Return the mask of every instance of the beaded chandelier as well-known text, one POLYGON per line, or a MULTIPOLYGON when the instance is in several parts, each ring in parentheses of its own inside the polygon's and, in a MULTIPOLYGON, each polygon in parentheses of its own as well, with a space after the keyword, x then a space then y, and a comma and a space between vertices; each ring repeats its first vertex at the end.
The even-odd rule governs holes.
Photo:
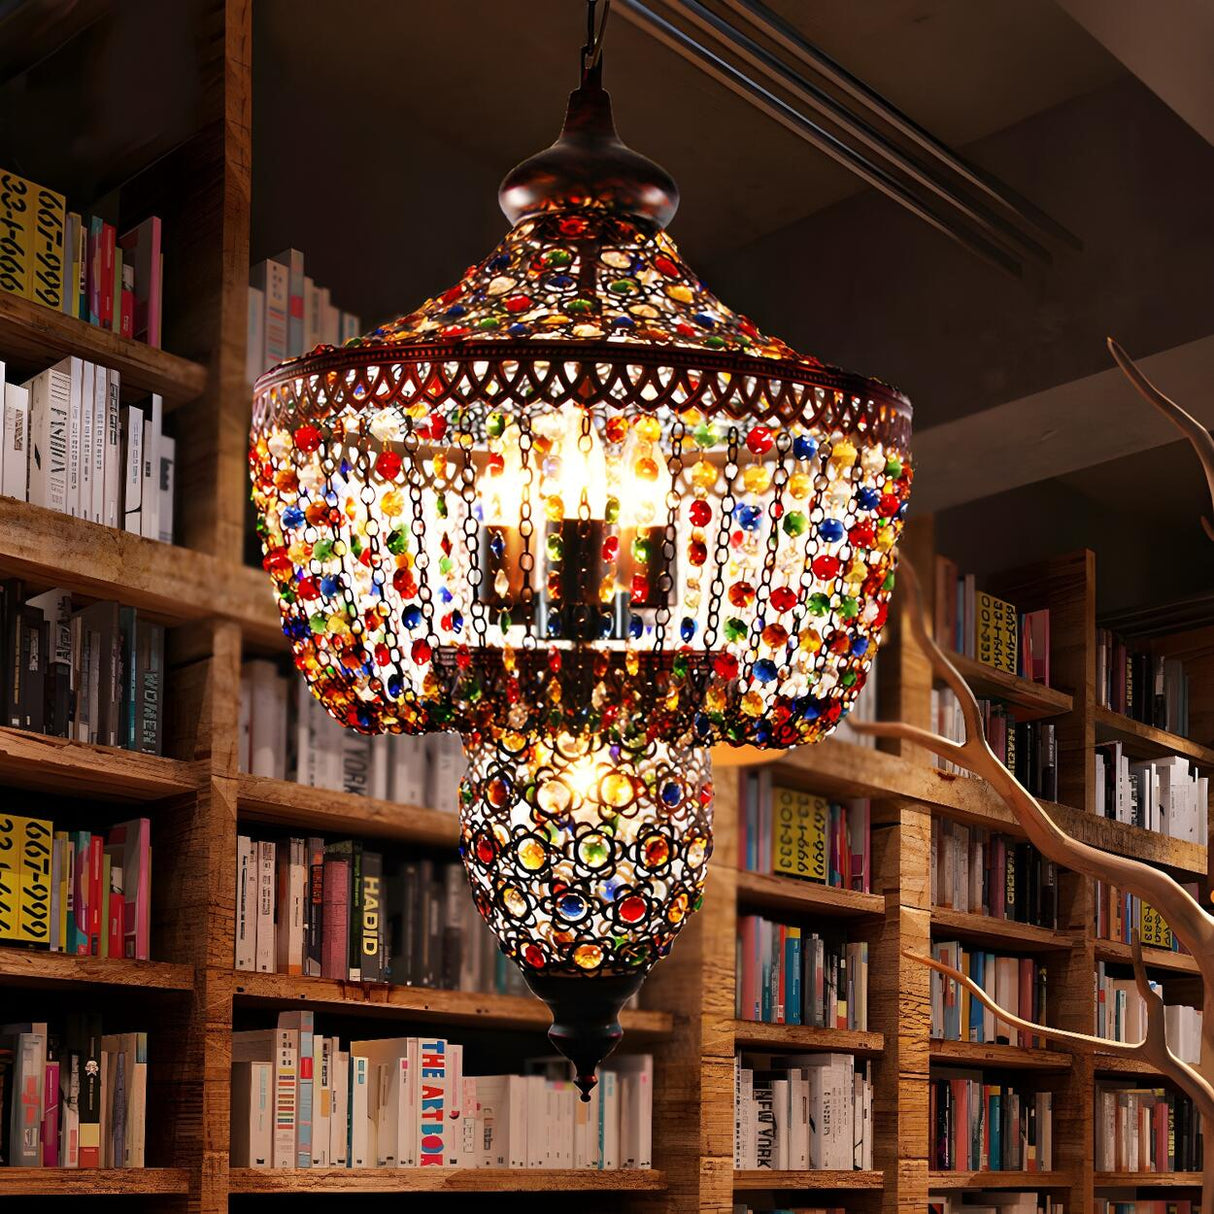
POLYGON ((460 791, 460 849, 478 909, 554 1017, 551 1040, 574 1061, 583 1093, 620 1036, 618 1013, 700 904, 712 842, 711 747, 785 748, 816 741, 832 731, 859 693, 883 628, 909 488, 910 403, 892 389, 800 355, 718 301, 687 265, 664 230, 678 203, 669 175, 618 141, 595 47, 588 47, 559 140, 508 174, 499 196, 512 228, 501 244, 440 296, 341 348, 322 347, 267 372, 257 382, 249 464, 265 559, 297 666, 334 719, 361 733, 459 731, 470 764, 460 791))

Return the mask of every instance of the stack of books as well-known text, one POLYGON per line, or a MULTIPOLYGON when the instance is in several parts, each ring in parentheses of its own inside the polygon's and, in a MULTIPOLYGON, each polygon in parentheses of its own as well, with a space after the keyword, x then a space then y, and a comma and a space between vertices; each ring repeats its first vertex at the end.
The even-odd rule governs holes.
POLYGON ((825 938, 807 928, 774 922, 757 915, 739 916, 736 963, 736 1016, 742 1020, 867 1031, 868 943, 825 938))
MULTIPOLYGON (((1097 1036, 1117 1042, 1137 1043, 1145 1039, 1147 1024, 1147 1007, 1127 966, 1119 965, 1114 968, 1124 971, 1125 977, 1109 976, 1107 963, 1098 961, 1095 978, 1096 1000, 1095 1031, 1097 1036)), ((1195 1063, 1200 1061, 1202 1013, 1198 1008, 1167 1002, 1165 1009, 1166 1040, 1172 1052, 1183 1061, 1195 1063)), ((1152 981, 1148 985, 1157 993, 1163 994, 1160 984, 1152 981)))
POLYGON ((0 1165, 25 1167, 100 1168, 143 1167, 146 1135, 147 1035, 143 1032, 103 1034, 100 1014, 71 1013, 51 1032, 46 1021, 0 1025, 0 1165))
POLYGON ((1046 685, 1050 684, 1050 633, 1048 608, 1020 614, 1015 606, 988 593, 977 591, 974 575, 960 573, 955 562, 937 554, 936 565, 934 636, 941 645, 969 658, 974 658, 996 670, 1046 685))
POLYGON ((1120 1083, 1101 1080, 1096 1087, 1095 1114, 1095 1164, 1098 1172, 1169 1172, 1200 1171, 1202 1167, 1201 1137, 1202 1133, 1201 1117, 1188 1096, 1170 1090, 1140 1086, 1128 1081, 1120 1083))
POLYGON ((163 626, 143 620, 135 608, 104 600, 76 609, 69 591, 55 589, 32 596, 19 578, 0 582, 0 725, 150 754, 162 753, 165 678, 163 626))
POLYGON ((21 385, 3 382, 5 363, 0 359, 0 390, 3 394, 3 427, 0 433, 0 495, 167 543, 173 542, 174 514, 175 440, 163 431, 163 400, 155 393, 140 405, 120 403, 120 373, 71 355, 21 385))
POLYGON ((978 1191, 954 1195, 936 1195, 929 1198, 926 1214, 1066 1214, 1065 1203, 1048 1195, 1025 1191, 978 1191))
POLYGON ((1182 756, 1134 762, 1124 753, 1122 742, 1099 743, 1096 748, 1095 803, 1098 812, 1114 820, 1205 846, 1208 839, 1208 777, 1198 775, 1198 769, 1182 756))
POLYGON ((68 211, 63 194, 0 169, 0 292, 15 295, 157 348, 161 347, 161 302, 163 294, 163 260, 160 218, 153 216, 119 236, 115 226, 98 217, 68 211))
POLYGON ((1189 678, 1180 659, 1168 658, 1143 650, 1137 650, 1108 629, 1096 629, 1097 653, 1096 694, 1098 704, 1142 723, 1185 737, 1189 737, 1189 678))
POLYGON ((463 1046, 438 1037, 406 1037, 347 1042, 317 1033, 311 1011, 280 1012, 276 1028, 233 1033, 231 1163, 238 1168, 407 1168, 411 1167, 641 1169, 652 1167, 652 1055, 618 1056, 599 1070, 600 1081, 587 1104, 581 1101, 565 1059, 535 1059, 522 1075, 469 1075, 465 1071, 463 1046))
POLYGON ((839 803, 796 789, 774 784, 769 771, 746 771, 740 819, 738 863, 742 870, 789 876, 834 887, 868 892, 871 884, 870 804, 865 798, 839 803))
POLYGON ((748 1053, 745 1062, 740 1055, 735 1058, 735 1167, 742 1169, 800 1170, 815 1169, 847 1171, 872 1168, 872 1086, 868 1064, 845 1054, 817 1053, 778 1055, 748 1053))
MULTIPOLYGON (((1188 952, 1157 910, 1140 898, 1104 881, 1097 880, 1095 887, 1095 933, 1097 938, 1129 944, 1136 929, 1143 946, 1181 953, 1188 952)), ((1198 884, 1194 882, 1184 886, 1199 903, 1202 899, 1198 884)))
POLYGON ((931 894, 932 906, 1050 928, 1058 927, 1059 868, 1029 843, 946 819, 933 818, 931 826, 931 894))
POLYGON ((56 830, 51 820, 0 814, 0 943, 75 955, 145 960, 149 958, 151 905, 150 875, 152 854, 149 818, 139 818, 116 825, 104 835, 74 830, 56 830))
POLYGON ((255 775, 292 780, 306 785, 455 812, 459 805, 459 784, 467 768, 459 736, 452 734, 365 736, 336 723, 311 694, 299 673, 285 673, 271 661, 255 660, 244 663, 242 674, 238 760, 240 769, 255 775))
POLYGON ((321 838, 256 839, 243 834, 238 837, 236 908, 235 968, 331 979, 522 995, 525 988, 517 968, 501 953, 470 897, 462 864, 384 854, 378 847, 356 840, 327 841, 321 838))
MULTIPOLYGON (((932 953, 935 958, 964 974, 1009 1013, 1042 1024, 1046 1024, 1046 966, 1032 958, 996 954, 991 951, 969 949, 955 941, 933 942, 932 953)), ((933 1037, 947 1040, 1018 1045, 1023 1047, 1044 1046, 1044 1041, 1002 1022, 971 993, 952 979, 933 971, 931 975, 931 1032, 933 1037)))
POLYGON ((1053 1165, 1052 1091, 1033 1092, 1022 1090, 1019 1085, 987 1083, 980 1072, 958 1071, 929 1080, 929 1122, 932 1134, 929 1166, 941 1171, 1050 1171, 1053 1165))
POLYGON ((251 269, 248 298, 247 353, 247 378, 250 384, 267 369, 284 360, 308 353, 320 344, 336 346, 361 334, 361 323, 357 315, 339 310, 332 302, 329 288, 321 288, 305 273, 303 252, 290 249, 259 263, 251 269))

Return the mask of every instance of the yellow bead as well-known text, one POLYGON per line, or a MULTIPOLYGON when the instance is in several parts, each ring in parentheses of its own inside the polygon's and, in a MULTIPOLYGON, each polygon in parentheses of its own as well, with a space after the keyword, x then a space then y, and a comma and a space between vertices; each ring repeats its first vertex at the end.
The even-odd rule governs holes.
POLYGON ((830 457, 830 462, 840 468, 850 467, 855 462, 857 455, 857 449, 850 441, 843 439, 833 445, 830 457))
POLYGON ((844 576, 844 580, 849 583, 862 582, 868 574, 868 567, 865 561, 859 558, 854 558, 850 564, 844 576))
POLYGON ((725 689, 722 683, 715 682, 706 690, 705 701, 708 711, 719 712, 724 710, 726 703, 725 689))
POLYGON ((821 647, 822 642, 821 637, 817 630, 813 628, 805 628, 797 635, 801 650, 811 653, 817 652, 821 647))
POLYGON ((553 494, 546 499, 545 504, 545 514, 548 520, 554 522, 559 522, 564 516, 564 506, 562 498, 558 494, 553 494))
POLYGON ((764 703, 762 697, 757 693, 752 691, 747 693, 741 698, 740 706, 743 712, 747 715, 757 717, 761 715, 764 709, 764 703))
POLYGON ((625 655, 626 669, 629 675, 633 676, 637 675, 639 668, 639 653, 634 649, 629 649, 625 655))
POLYGON ((694 297, 693 293, 687 286, 680 284, 672 284, 666 288, 666 293, 669 297, 677 302, 684 303, 691 303, 694 297))
POLYGON ((772 475, 767 466, 760 464, 751 464, 746 467, 742 474, 742 482, 744 487, 748 492, 757 493, 765 492, 771 485, 772 475))
POLYGON ((692 467, 691 478, 694 485, 703 490, 711 490, 715 485, 718 478, 718 471, 712 463, 701 459, 692 467))
POLYGON ((394 489, 385 493, 381 499, 381 506, 385 515, 389 517, 398 516, 404 512, 405 502, 403 494, 394 489))
POLYGON ((803 472, 796 472, 790 476, 787 485, 787 492, 792 499, 801 500, 807 499, 813 489, 813 477, 803 472))
POLYGON ((650 415, 644 415, 637 421, 634 428, 639 437, 650 442, 657 442, 661 436, 661 426, 657 419, 650 415))

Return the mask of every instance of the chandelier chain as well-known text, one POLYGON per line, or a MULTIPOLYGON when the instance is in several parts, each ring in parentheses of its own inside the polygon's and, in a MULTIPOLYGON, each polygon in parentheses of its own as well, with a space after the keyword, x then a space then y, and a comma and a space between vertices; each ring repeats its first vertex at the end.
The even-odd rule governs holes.
POLYGON ((534 527, 532 512, 533 467, 531 457, 533 442, 529 416, 524 410, 518 417, 520 462, 523 474, 522 494, 519 529, 522 551, 519 562, 522 579, 520 602, 525 630, 523 644, 525 649, 532 649, 536 647, 533 576, 535 557, 531 549, 534 527))
POLYGON ((596 76, 600 74, 604 38, 612 0, 603 0, 601 19, 596 21, 598 0, 587 0, 587 23, 586 42, 581 50, 582 72, 583 82, 587 81, 592 75, 596 76))

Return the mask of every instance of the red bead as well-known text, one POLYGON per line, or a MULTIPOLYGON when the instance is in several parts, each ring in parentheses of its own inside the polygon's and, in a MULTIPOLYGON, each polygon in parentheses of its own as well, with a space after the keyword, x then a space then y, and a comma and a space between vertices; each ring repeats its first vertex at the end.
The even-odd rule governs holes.
POLYGON ((637 923, 644 917, 646 910, 646 904, 645 899, 637 895, 631 895, 620 902, 618 912, 620 919, 627 923, 637 923))
POLYGON ((848 538, 851 545, 856 548, 872 548, 876 543, 875 530, 871 522, 865 521, 855 525, 848 531, 848 538))
POLYGON ((759 425, 752 428, 747 437, 746 442, 747 447, 753 454, 765 454, 771 450, 774 442, 771 432, 767 427, 759 425))
POLYGON ((634 603, 641 603, 648 599, 650 592, 650 583, 648 578, 642 575, 638 574, 633 576, 631 587, 631 598, 634 603))
POLYGON ((713 663, 715 672, 722 678, 729 679, 736 677, 738 669, 738 663, 736 657, 729 653, 719 653, 714 659, 713 663))
POLYGON ((527 310, 531 305, 532 301, 530 297, 524 294, 509 296, 504 302, 505 309, 512 313, 518 313, 527 310))
POLYGON ((839 570, 840 564, 837 558, 824 554, 815 558, 812 562, 811 567, 816 577, 822 580, 827 581, 834 579, 839 570))
POLYGON ((654 268, 664 275, 671 277, 677 277, 679 273, 677 264, 670 258, 662 254, 654 256, 653 263, 654 268))
POLYGON ((314 579, 310 577, 304 577, 297 582, 296 592, 299 597, 305 600, 310 601, 317 599, 320 595, 319 587, 314 579))
POLYGON ((387 645, 380 643, 375 646, 374 655, 375 661, 377 665, 382 666, 389 664, 391 657, 390 651, 387 645))
POLYGON ((448 304, 452 303, 459 298, 463 290, 462 285, 458 284, 450 288, 441 296, 441 300, 444 304, 448 304))
POLYGON ((399 476, 402 465, 402 458, 398 453, 386 449, 379 452, 375 460, 374 469, 377 474, 387 480, 394 480, 399 476))
POLYGON ((321 440, 321 435, 318 428, 310 424, 306 424, 294 430, 294 438, 295 444, 302 452, 311 453, 319 447, 321 440))
POLYGON ((702 499, 694 499, 691 503, 689 509, 689 517, 693 526, 704 527, 711 521, 712 511, 708 502, 702 499))
POLYGON ((430 660, 432 655, 431 645, 425 640, 420 638, 413 643, 411 650, 411 655, 414 662, 419 666, 427 664, 430 660))
POLYGON ((417 593, 417 584, 410 570, 402 568, 395 570, 392 581, 393 587, 403 598, 411 598, 417 593))
POLYGON ((747 608, 755 599, 755 589, 751 584, 744 582, 737 582, 730 586, 728 592, 728 598, 731 604, 738 608, 747 608))
POLYGON ((789 587, 778 587, 771 592, 770 600, 772 605, 777 611, 784 612, 792 610, 798 601, 798 594, 789 587))
POLYGON ((883 517, 891 517, 897 513, 900 508, 900 503, 898 497, 893 494, 883 494, 878 505, 878 513, 883 517))
POLYGON ((708 553, 706 545, 701 541, 693 541, 689 544, 688 553, 689 564, 698 567, 706 563, 708 553))
POLYGON ((609 563, 615 561, 617 557, 619 548, 619 540, 618 536, 609 536, 604 539, 602 547, 602 559, 609 563))

